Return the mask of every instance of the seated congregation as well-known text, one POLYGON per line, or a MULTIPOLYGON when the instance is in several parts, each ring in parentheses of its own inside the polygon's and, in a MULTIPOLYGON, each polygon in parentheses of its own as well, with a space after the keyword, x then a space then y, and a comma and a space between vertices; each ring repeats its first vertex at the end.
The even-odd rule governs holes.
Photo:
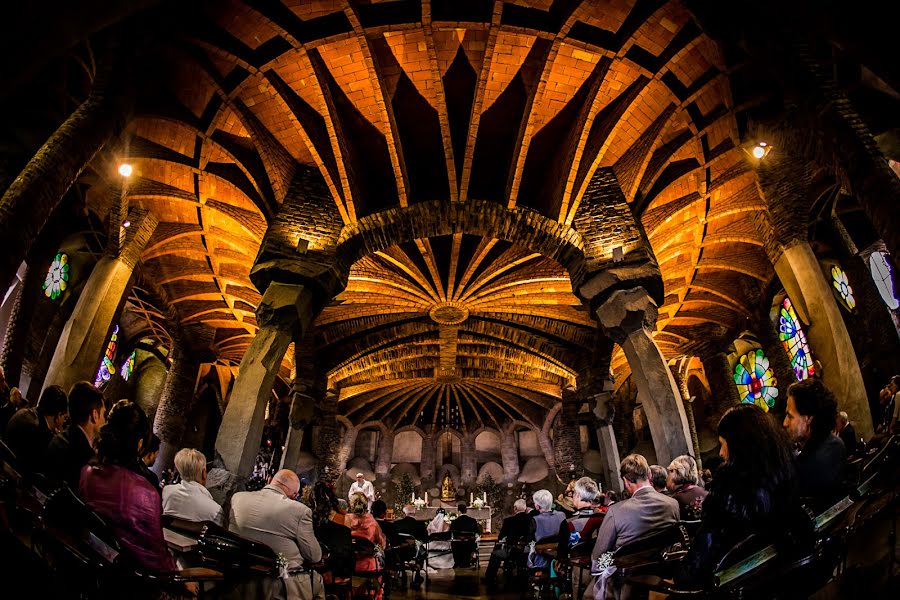
MULTIPOLYGON (((351 489, 349 503, 341 502, 326 482, 304 485, 294 471, 280 469, 261 490, 236 492, 220 506, 206 487, 207 458, 196 449, 182 448, 174 457, 177 477, 163 486, 150 468, 159 449, 144 411, 128 400, 117 401, 107 412, 100 391, 84 381, 65 394, 60 388, 47 387, 36 408, 21 408, 8 420, 3 437, 3 515, 5 547, 28 538, 27 550, 45 562, 51 577, 64 577, 68 593, 82 597, 117 597, 124 584, 149 597, 188 597, 324 599, 326 595, 382 598, 407 586, 417 591, 428 573, 444 568, 479 567, 478 548, 482 528, 461 503, 452 523, 442 508, 428 524, 416 519, 416 506, 403 506, 403 517, 388 521, 386 502, 351 489)), ((728 410, 718 423, 721 462, 709 481, 702 481, 694 457, 678 456, 664 470, 636 453, 623 458, 619 472, 625 492, 622 500, 588 476, 573 481, 557 501, 546 488, 532 493, 533 510, 519 497, 501 527, 483 578, 489 595, 504 589, 533 592, 539 597, 636 598, 647 594, 716 596, 735 581, 754 593, 779 589, 775 597, 804 597, 834 579, 848 535, 879 512, 858 508, 895 492, 900 436, 880 435, 881 448, 859 449, 849 462, 833 394, 816 378, 791 385, 782 425, 754 404, 740 404, 728 410)))

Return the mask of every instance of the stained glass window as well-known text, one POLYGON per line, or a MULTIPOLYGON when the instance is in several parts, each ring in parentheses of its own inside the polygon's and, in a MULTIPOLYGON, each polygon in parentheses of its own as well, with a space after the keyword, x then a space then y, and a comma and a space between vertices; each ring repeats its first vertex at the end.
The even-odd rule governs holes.
POLYGON ((119 328, 117 324, 113 331, 104 356, 102 359, 95 381, 95 386, 100 386, 109 380, 115 371, 114 359, 117 346, 117 341, 119 328))
POLYGON ((869 258, 869 265, 871 274, 876 285, 883 300, 890 310, 894 310, 900 307, 900 303, 895 296, 891 268, 887 260, 887 255, 882 252, 873 252, 869 258))
POLYGON ((855 301, 852 290, 845 272, 839 266, 835 265, 831 268, 832 280, 832 284, 845 306, 851 310, 855 308, 855 301))
POLYGON ((68 256, 64 253, 58 253, 55 257, 49 269, 42 287, 46 296, 52 300, 56 300, 66 288, 69 277, 69 271, 68 256))
POLYGON ((790 358, 793 369, 798 379, 802 381, 815 374, 815 369, 809 346, 794 308, 789 298, 785 297, 782 303, 779 320, 779 338, 782 342, 790 358))
POLYGON ((778 396, 777 381, 769 364, 769 360, 761 349, 749 352, 743 356, 735 367, 734 380, 739 392, 741 402, 755 404, 767 412, 775 406, 775 400, 778 396))
POLYGON ((129 380, 133 371, 134 366, 135 362, 135 351, 132 352, 126 361, 124 361, 119 372, 125 381, 129 380))

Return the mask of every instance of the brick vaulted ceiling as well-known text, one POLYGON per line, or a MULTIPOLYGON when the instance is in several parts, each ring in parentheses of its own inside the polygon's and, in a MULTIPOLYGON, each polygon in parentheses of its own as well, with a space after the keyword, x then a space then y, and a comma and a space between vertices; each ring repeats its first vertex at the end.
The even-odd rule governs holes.
MULTIPOLYGON (((595 169, 612 167, 634 212, 642 221, 663 273, 666 294, 655 336, 666 356, 675 356, 711 322, 734 329, 747 317, 746 281, 767 281, 772 271, 753 228, 753 215, 764 208, 739 144, 727 69, 719 47, 701 30, 681 2, 646 0, 467 1, 219 0, 186 10, 181 25, 159 42, 132 127, 131 155, 138 171, 129 191, 135 202, 155 211, 162 222, 144 255, 146 267, 176 306, 180 323, 209 344, 219 360, 236 366, 257 329, 253 312, 260 298, 248 276, 264 232, 302 165, 318 169, 345 224, 389 208, 429 201, 489 200, 571 224, 595 169)), ((348 288, 320 315, 316 332, 332 383, 340 383, 342 401, 361 418, 407 419, 459 397, 460 418, 484 420, 503 415, 502 399, 514 393, 543 408, 574 378, 578 346, 592 343, 593 323, 574 298, 562 268, 505 242, 460 235, 410 241, 362 259, 353 269, 348 288)))

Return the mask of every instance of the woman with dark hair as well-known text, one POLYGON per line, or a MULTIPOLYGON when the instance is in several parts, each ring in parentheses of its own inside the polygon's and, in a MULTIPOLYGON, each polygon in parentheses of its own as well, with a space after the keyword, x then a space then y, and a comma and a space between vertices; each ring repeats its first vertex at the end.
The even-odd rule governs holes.
POLYGON ((770 417, 757 406, 750 404, 740 404, 730 409, 719 422, 718 433, 721 446, 720 455, 724 461, 710 485, 709 492, 702 505, 701 525, 676 579, 681 584, 703 584, 709 581, 718 563, 731 548, 751 534, 771 535, 774 541, 779 541, 792 526, 790 516, 796 503, 795 476, 790 446, 786 437, 770 417))
POLYGON ((94 464, 84 467, 80 480, 80 495, 85 502, 110 524, 124 550, 140 565, 146 568, 159 571, 174 570, 175 565, 163 537, 161 520, 162 514, 160 495, 142 474, 141 449, 147 438, 150 423, 140 406, 126 400, 120 400, 110 410, 106 423, 101 429, 97 443, 97 458, 94 464))
POLYGON ((353 555, 351 534, 349 528, 342 524, 338 524, 334 519, 337 510, 338 500, 334 493, 322 482, 317 482, 313 488, 310 500, 312 505, 315 536, 320 543, 327 547, 328 555, 326 562, 328 569, 323 575, 323 580, 328 584, 351 576, 353 568, 353 555))

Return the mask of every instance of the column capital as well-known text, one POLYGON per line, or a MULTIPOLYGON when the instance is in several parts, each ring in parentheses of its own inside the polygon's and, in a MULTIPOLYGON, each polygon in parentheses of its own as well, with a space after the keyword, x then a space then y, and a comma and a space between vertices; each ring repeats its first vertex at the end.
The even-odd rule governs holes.
POLYGON ((652 331, 657 319, 658 313, 657 304, 643 286, 624 290, 618 290, 612 293, 595 311, 599 323, 605 334, 615 341, 620 344, 631 334, 642 329, 652 331))
POLYGON ((313 294, 308 288, 302 285, 288 284, 273 282, 267 288, 256 310, 257 321, 260 327, 276 329, 281 332, 301 337, 312 320, 313 314, 313 294))

